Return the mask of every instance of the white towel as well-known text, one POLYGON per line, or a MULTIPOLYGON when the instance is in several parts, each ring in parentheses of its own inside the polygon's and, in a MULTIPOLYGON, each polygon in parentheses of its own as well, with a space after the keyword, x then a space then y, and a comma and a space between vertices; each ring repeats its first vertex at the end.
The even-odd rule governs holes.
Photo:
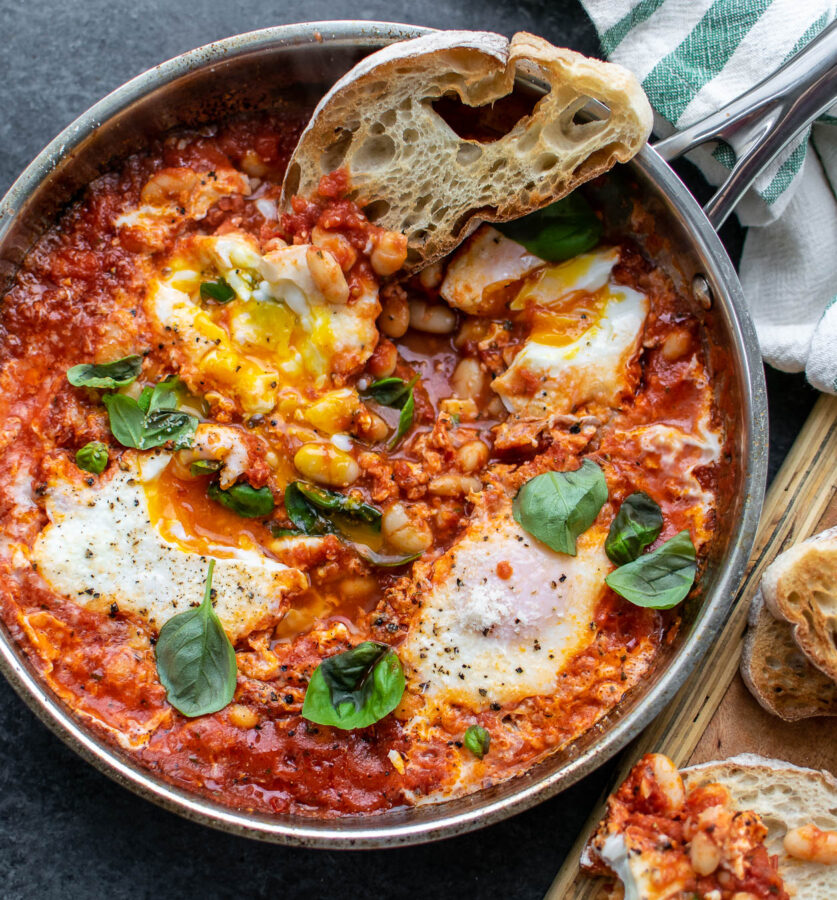
MULTIPOLYGON (((757 181, 735 210, 742 224, 749 226, 740 263, 740 276, 766 362, 783 371, 804 371, 812 386, 837 394, 837 202, 837 117, 828 114, 792 143, 757 181)), ((753 86, 806 45, 835 18, 834 0, 581 0, 598 32, 606 55, 638 75, 656 112, 655 130, 661 137, 694 123, 753 86)), ((711 183, 721 184, 732 161, 729 148, 719 147, 713 151, 701 148, 690 156, 711 183)))

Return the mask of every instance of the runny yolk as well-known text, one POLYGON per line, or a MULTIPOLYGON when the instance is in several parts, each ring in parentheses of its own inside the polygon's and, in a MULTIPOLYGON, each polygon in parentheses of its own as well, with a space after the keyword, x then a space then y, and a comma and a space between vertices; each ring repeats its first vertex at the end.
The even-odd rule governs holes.
POLYGON ((178 545, 185 551, 209 554, 217 557, 232 556, 235 548, 266 552, 274 539, 260 520, 244 518, 207 497, 208 478, 204 477, 188 480, 177 478, 169 464, 158 477, 144 485, 152 523, 164 539, 178 545), (224 546, 231 548, 225 555, 224 546))

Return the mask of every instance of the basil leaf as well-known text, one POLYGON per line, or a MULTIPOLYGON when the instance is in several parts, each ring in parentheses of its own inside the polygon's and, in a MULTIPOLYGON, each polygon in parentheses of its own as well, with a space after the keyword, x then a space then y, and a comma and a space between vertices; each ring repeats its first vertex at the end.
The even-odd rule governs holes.
POLYGON ((121 394, 113 393, 105 395, 102 399, 108 413, 110 429, 117 441, 124 446, 143 450, 143 439, 145 431, 145 415, 136 400, 121 394))
POLYGON ((292 482, 285 487, 284 500, 287 515, 293 525, 306 535, 327 533, 330 529, 328 525, 308 502, 300 490, 299 482, 292 482))
POLYGON ((143 413, 147 413, 149 410, 152 396, 154 392, 154 388, 150 386, 145 386, 142 390, 140 395, 137 399, 137 403, 143 413))
POLYGON ((490 746, 490 734, 486 729, 478 725, 472 725, 466 730, 462 744, 475 756, 479 759, 482 759, 488 751, 490 746))
POLYGON ((166 690, 168 702, 188 718, 216 712, 228 705, 233 698, 236 689, 237 671, 235 652, 211 604, 211 584, 215 561, 210 559, 203 602, 200 606, 174 616, 162 626, 155 648, 156 666, 160 680, 166 690))
POLYGON ((167 379, 154 386, 148 399, 148 405, 145 411, 150 414, 158 410, 177 410, 179 403, 179 397, 178 390, 180 382, 178 378, 167 379))
POLYGON ((349 650, 324 659, 314 672, 306 691, 302 712, 303 717, 315 723, 348 730, 366 727, 382 719, 396 708, 404 692, 405 682, 402 666, 397 655, 389 645, 371 641, 366 641, 349 650))
POLYGON ((86 471, 96 474, 101 474, 107 466, 108 460, 108 450, 105 444, 95 441, 87 444, 78 450, 75 457, 76 463, 78 467, 86 471))
POLYGON ((390 451, 394 449, 412 425, 414 413, 414 396, 412 388, 410 388, 406 401, 401 409, 397 430, 388 444, 388 448, 390 451))
MULTIPOLYGON (((115 393, 104 395, 103 400, 108 412, 110 428, 117 441, 124 446, 144 450, 160 446, 172 441, 176 450, 191 446, 198 422, 197 418, 188 413, 167 409, 157 409, 145 414, 139 402, 125 395, 115 393)), ((150 402, 149 409, 153 406, 153 391, 150 402)))
POLYGON ((161 446, 172 440, 175 449, 181 449, 191 446, 196 430, 198 422, 197 418, 188 413, 170 409, 158 409, 149 412, 145 420, 145 429, 141 449, 148 449, 161 446))
POLYGON ((349 542, 352 547, 366 562, 379 567, 397 567, 413 562, 421 556, 421 552, 407 555, 391 555, 381 554, 366 545, 355 542, 349 542))
POLYGON ((142 357, 138 355, 131 355, 110 363, 100 364, 82 364, 71 367, 67 372, 67 379, 73 386, 103 389, 112 389, 131 384, 139 376, 142 366, 142 357))
POLYGON ((231 286, 221 277, 217 281, 211 282, 203 282, 200 286, 200 295, 201 299, 206 300, 210 299, 222 304, 226 304, 235 298, 235 293, 231 286))
POLYGON ((645 493, 637 492, 628 496, 622 504, 611 525, 605 544, 605 549, 608 556, 617 566, 624 565, 636 559, 646 547, 653 543, 659 535, 663 524, 663 517, 659 505, 645 493))
POLYGON ((602 225, 590 206, 580 193, 575 192, 555 203, 522 218, 507 223, 494 223, 494 227, 511 239, 521 244, 531 253, 548 262, 554 263, 572 258, 593 248, 600 240, 602 233, 602 225))
POLYGON ((696 573, 696 552, 688 530, 684 530, 651 552, 642 556, 610 573, 604 580, 614 591, 635 605, 656 609, 669 609, 681 602, 688 594, 694 582, 696 573))
POLYGON ((317 509, 329 512, 335 512, 370 525, 376 533, 381 529, 382 511, 359 500, 341 493, 325 489, 306 482, 297 481, 295 483, 299 491, 306 500, 317 509))
POLYGON ((191 463, 190 468, 190 473, 196 477, 217 472, 222 468, 223 464, 222 460, 198 459, 191 463))
POLYGON ((384 406, 399 408, 406 400, 406 395, 419 379, 417 374, 409 383, 398 377, 390 377, 378 380, 370 385, 364 390, 359 393, 363 399, 370 399, 384 406))
POLYGON ((207 489, 207 495, 212 499, 241 516, 247 518, 255 518, 269 515, 273 510, 275 505, 272 493, 269 488, 265 486, 257 489, 245 482, 234 484, 228 489, 221 489, 217 482, 212 482, 207 489))
POLYGON ((513 503, 513 514, 515 519, 526 531, 558 552, 576 555, 576 538, 591 526, 607 498, 607 485, 601 468, 593 461, 585 459, 578 470, 567 472, 549 472, 535 477, 522 486, 513 503))

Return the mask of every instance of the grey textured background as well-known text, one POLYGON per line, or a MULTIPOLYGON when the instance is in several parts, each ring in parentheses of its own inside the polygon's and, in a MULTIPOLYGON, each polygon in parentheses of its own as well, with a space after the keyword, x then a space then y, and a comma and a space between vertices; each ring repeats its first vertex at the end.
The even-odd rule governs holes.
MULTIPOLYGON (((82 762, 41 725, 5 683, 0 680, 0 898, 51 900, 205 897, 350 898, 358 897, 425 898, 499 897, 538 900, 545 892, 576 832, 607 777, 609 765, 573 789, 527 813, 477 833, 435 845, 389 851, 344 853, 288 849, 235 838, 189 823, 131 795, 82 762)), ((412 0, 335 0, 268 4, 246 0, 236 2, 137 0, 131 3, 100 0, 0 0, 3 46, 0 63, 0 195, 52 136, 103 95, 154 64, 203 43, 258 28, 298 21, 343 18, 382 19, 435 26, 489 29, 508 34, 523 28, 584 52, 599 55, 595 33, 575 0, 412 0)), ((787 451, 816 396, 799 377, 770 372, 772 473, 787 451)), ((740 246, 740 230, 732 223, 723 234, 734 257, 740 246)))

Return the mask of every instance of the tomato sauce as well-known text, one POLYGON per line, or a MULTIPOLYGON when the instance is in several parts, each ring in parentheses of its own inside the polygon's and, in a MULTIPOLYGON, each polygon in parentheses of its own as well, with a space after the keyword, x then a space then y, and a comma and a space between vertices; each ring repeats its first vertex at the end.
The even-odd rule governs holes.
MULTIPOLYGON (((108 444, 112 462, 121 456, 97 392, 69 386, 65 371, 81 361, 106 361, 137 352, 144 356, 143 381, 178 373, 194 391, 198 383, 150 321, 146 304, 151 282, 190 236, 246 231, 259 242, 306 243, 315 227, 339 233, 359 257, 347 274, 352 304, 374 275, 363 249, 381 232, 347 201, 345 172, 323 179, 318 199, 294 199, 290 214, 270 216, 289 154, 296 142, 302 123, 250 116, 198 134, 172 135, 99 180, 31 250, 3 303, 0 327, 0 518, 7 545, 0 561, 0 610, 3 620, 53 691, 96 733, 127 749, 153 773, 239 809, 330 816, 370 813, 414 803, 457 771, 462 732, 475 718, 468 710, 451 707, 445 721, 446 737, 428 740, 401 766, 413 742, 400 711, 367 728, 348 732, 315 725, 300 717, 306 686, 320 660, 370 638, 398 646, 417 614, 403 591, 409 568, 380 569, 370 565, 332 535, 311 548, 284 543, 273 533, 292 524, 280 499, 294 455, 308 438, 304 426, 269 414, 246 415, 225 399, 212 399, 211 417, 264 442, 275 459, 247 470, 253 486, 270 485, 278 501, 272 520, 243 519, 206 497, 206 482, 169 468, 148 491, 151 516, 163 533, 171 520, 182 524, 184 548, 203 554, 216 545, 259 549, 266 557, 306 570, 312 586, 296 596, 271 628, 250 634, 236 645, 239 679, 234 703, 253 712, 255 726, 237 725, 229 709, 189 721, 168 704, 154 664, 155 631, 118 607, 99 613, 50 590, 36 570, 20 566, 15 547, 29 548, 47 521, 42 499, 55 466, 94 439, 108 444), (131 227, 119 227, 119 218, 143 205, 143 189, 158 173, 194 170, 209 186, 231 170, 248 175, 251 193, 225 193, 197 218, 175 211, 150 239, 131 227)), ((462 446, 479 439, 488 445, 487 461, 514 490, 539 471, 575 467, 588 455, 604 468, 612 496, 599 516, 606 527, 627 494, 644 489, 661 499, 666 525, 659 542, 688 527, 700 548, 712 538, 713 519, 671 473, 689 466, 710 510, 717 475, 698 457, 672 461, 642 449, 634 430, 652 422, 693 431, 697 422, 716 429, 700 327, 670 283, 639 254, 627 248, 614 278, 649 295, 651 304, 636 392, 600 429, 563 422, 527 435, 529 443, 495 439, 508 415, 486 379, 476 396, 473 415, 445 410, 452 377, 463 357, 476 358, 491 377, 502 371, 527 337, 523 323, 462 318, 455 335, 430 335, 411 329, 398 340, 394 374, 407 380, 416 374, 414 428, 393 452, 357 452, 361 474, 351 490, 369 504, 418 503, 433 538, 427 557, 440 556, 462 531, 472 507, 467 497, 433 493, 428 487, 440 474, 459 473, 462 446)), ((480 765, 477 786, 508 778, 588 730, 651 670, 660 647, 676 628, 677 615, 639 609, 607 589, 589 625, 591 641, 562 671, 555 694, 483 711, 476 719, 492 734, 492 752, 480 765)), ((341 383, 374 381, 383 353, 341 383)), ((411 280, 404 290, 435 303, 439 290, 411 280)), ((379 410, 393 429, 398 412, 379 410)))

